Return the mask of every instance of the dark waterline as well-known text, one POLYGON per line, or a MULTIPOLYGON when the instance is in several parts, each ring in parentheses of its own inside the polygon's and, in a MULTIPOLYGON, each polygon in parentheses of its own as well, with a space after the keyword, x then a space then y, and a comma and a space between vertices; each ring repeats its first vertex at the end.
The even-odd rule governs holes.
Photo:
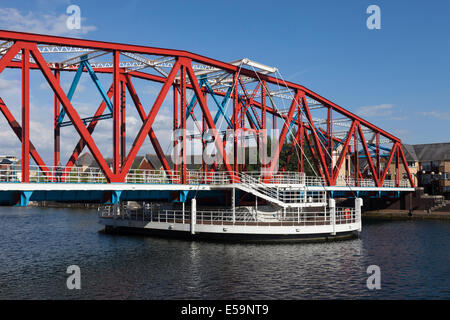
POLYGON ((135 236, 102 235, 95 210, 24 208, 0 207, 0 299, 337 299, 450 299, 450 221, 365 221, 360 239, 336 242, 300 244, 240 244, 196 242, 135 236), (69 265, 78 265, 81 269, 81 290, 68 290, 66 286, 66 270, 69 265), (381 268, 381 290, 371 291, 366 288, 367 267, 374 264, 381 268))

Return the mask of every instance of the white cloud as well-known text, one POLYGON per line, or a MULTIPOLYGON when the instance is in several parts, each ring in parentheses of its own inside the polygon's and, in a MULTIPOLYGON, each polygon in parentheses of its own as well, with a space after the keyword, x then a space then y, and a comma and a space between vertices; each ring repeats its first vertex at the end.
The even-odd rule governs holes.
POLYGON ((393 120, 400 121, 408 120, 408 116, 404 115, 402 116, 394 116, 389 118, 389 120, 393 120))
POLYGON ((32 33, 47 34, 59 36, 65 36, 78 37, 86 34, 91 31, 95 31, 97 28, 92 25, 86 25, 86 19, 82 17, 81 20, 81 29, 72 30, 67 28, 66 23, 68 17, 65 13, 60 15, 52 14, 42 14, 33 12, 23 13, 15 8, 0 8, 0 29, 28 32, 32 33))
POLYGON ((419 112, 419 115, 425 116, 426 117, 433 118, 441 120, 450 120, 450 113, 446 112, 442 112, 436 111, 432 110, 434 111, 423 112, 419 112))
POLYGON ((19 80, 12 80, 1 78, 0 79, 0 88, 1 96, 4 100, 15 99, 21 95, 21 81, 19 80))
POLYGON ((356 113, 362 117, 380 117, 392 115, 394 106, 393 104, 381 104, 379 105, 371 106, 367 106, 361 107, 357 109, 356 113))

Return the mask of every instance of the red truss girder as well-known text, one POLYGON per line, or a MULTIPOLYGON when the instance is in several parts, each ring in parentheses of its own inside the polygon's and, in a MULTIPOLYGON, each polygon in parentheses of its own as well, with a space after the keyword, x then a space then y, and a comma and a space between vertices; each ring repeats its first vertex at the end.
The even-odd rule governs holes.
MULTIPOLYGON (((269 171, 273 172, 296 109, 302 113, 295 122, 297 133, 291 146, 308 144, 317 170, 329 186, 335 184, 344 159, 351 151, 350 141, 354 141, 354 149, 355 178, 360 179, 362 175, 358 167, 358 144, 362 145, 368 163, 368 167, 377 186, 382 186, 389 167, 395 155, 396 171, 396 183, 399 183, 398 168, 401 160, 412 186, 414 185, 399 139, 356 115, 300 85, 216 60, 184 51, 148 47, 7 31, 0 31, 0 39, 14 41, 13 45, 6 51, 0 61, 0 74, 6 67, 22 69, 22 127, 17 122, 1 99, 0 109, 22 143, 22 166, 24 182, 27 178, 28 155, 29 153, 45 173, 48 169, 29 140, 29 70, 40 70, 48 82, 55 95, 55 117, 61 104, 80 136, 80 140, 66 165, 66 173, 72 167, 82 150, 87 146, 109 182, 123 182, 147 135, 148 136, 169 178, 175 183, 174 174, 151 127, 170 88, 174 87, 174 127, 186 128, 186 89, 193 90, 196 96, 203 115, 203 132, 206 127, 216 130, 215 139, 220 155, 232 181, 238 181, 227 158, 224 146, 213 122, 206 100, 206 89, 200 87, 192 66, 193 61, 226 71, 234 76, 233 109, 232 123, 235 129, 245 129, 245 112, 251 107, 259 128, 266 129, 266 113, 272 114, 275 120, 280 118, 284 123, 278 139, 280 144, 272 162, 268 166, 269 171), (94 69, 95 72, 112 74, 112 84, 108 94, 113 103, 113 164, 110 170, 91 135, 99 121, 93 121, 86 127, 59 84, 59 73, 63 71, 72 72, 76 69, 59 69, 58 65, 49 66, 37 48, 37 44, 42 44, 88 48, 112 52, 113 64, 111 68, 94 69), (158 76, 139 71, 126 71, 119 68, 119 54, 124 51, 143 54, 175 57, 176 62, 167 77, 158 76), (143 123, 127 155, 125 143, 125 88, 127 89, 143 123), (267 84, 276 85, 282 83, 295 94, 287 114, 282 114, 266 104, 266 88, 267 84), (163 83, 162 88, 148 114, 146 114, 132 83, 132 77, 163 83), (328 109, 328 123, 326 132, 328 147, 322 145, 318 135, 319 129, 315 127, 306 98, 310 98, 320 103, 328 109), (333 166, 333 144, 341 140, 333 137, 332 119, 335 112, 351 120, 352 124, 345 139, 339 142, 343 145, 337 161, 333 166), (381 173, 380 144, 380 136, 392 140, 393 146, 385 169, 381 173), (377 140, 376 163, 373 162, 363 133, 362 126, 371 130, 376 134, 377 140), (241 77, 251 77, 259 82, 250 94, 241 77), (242 88, 244 94, 241 98, 247 103, 245 109, 240 103, 237 97, 238 85, 242 88), (181 119, 177 116, 178 92, 181 103, 181 119), (11 61, 18 53, 22 53, 22 62, 11 61), (255 100, 256 94, 261 91, 260 101, 255 100), (31 56, 36 63, 30 63, 26 56, 31 56), (179 73, 181 81, 175 80, 179 73), (260 117, 256 109, 261 111, 260 117)), ((55 127, 55 163, 59 162, 59 128, 55 127)), ((94 116, 102 115, 107 105, 102 101, 94 116)), ((186 180, 185 161, 182 161, 181 180, 186 180)), ((243 169, 234 162, 234 170, 243 169)), ((215 94, 224 96, 224 92, 216 91, 215 94)), ((299 168, 303 169, 303 154, 299 168)), ((255 129, 254 125, 248 120, 251 129, 255 129)), ((178 172, 178 166, 174 165, 175 172, 178 172)))
MULTIPOLYGON (((80 139, 72 153, 66 165, 64 170, 67 174, 71 169, 75 163, 86 145, 86 144, 83 139, 80 139)), ((102 102, 95 113, 94 116, 95 117, 102 115, 106 108, 106 104, 103 100, 102 102)), ((87 128, 90 135, 91 134, 92 134, 99 120, 95 120, 91 122, 90 122, 87 128)), ((111 85, 111 86, 107 93, 108 97, 111 98, 113 94, 113 85, 111 85)))
MULTIPOLYGON (((151 128, 148 135, 158 157, 163 166, 164 170, 168 173, 168 177, 173 181, 173 174, 167 159, 152 128, 151 128)), ((132 83, 130 75, 125 75, 125 83, 128 90, 132 98, 134 104, 137 110, 142 121, 144 121, 146 117, 145 111, 142 105, 135 89, 132 83)))
MULTIPOLYGON (((16 120, 9 110, 4 102, 0 97, 0 110, 5 117, 8 123, 20 141, 23 142, 22 134, 23 130, 19 123, 16 120)), ((49 170, 42 159, 34 146, 29 139, 29 152, 32 157, 36 163, 40 166, 43 171, 46 176, 49 170)))

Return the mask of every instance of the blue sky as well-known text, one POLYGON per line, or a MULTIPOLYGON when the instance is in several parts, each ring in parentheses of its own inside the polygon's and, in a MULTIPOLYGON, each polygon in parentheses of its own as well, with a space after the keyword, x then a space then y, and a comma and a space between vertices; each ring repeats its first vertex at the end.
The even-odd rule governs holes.
POLYGON ((399 137, 406 143, 426 143, 450 141, 448 130, 450 119, 450 1, 408 1, 404 0, 336 1, 146 1, 133 0, 121 1, 115 5, 110 1, 43 1, 0 1, 0 9, 10 14, 0 14, 0 28, 80 37, 84 38, 187 50, 224 61, 231 61, 245 57, 278 68, 285 79, 299 83, 357 114, 399 137), (81 9, 83 30, 77 33, 60 27, 68 4, 77 4, 81 9), (376 3, 381 9, 381 30, 369 30, 366 26, 366 7, 376 3))

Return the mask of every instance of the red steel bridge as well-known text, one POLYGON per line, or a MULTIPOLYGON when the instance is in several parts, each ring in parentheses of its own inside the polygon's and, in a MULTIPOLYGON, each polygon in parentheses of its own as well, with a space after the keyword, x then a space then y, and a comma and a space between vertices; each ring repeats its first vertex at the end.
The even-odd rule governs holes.
POLYGON ((13 179, 0 183, 2 192, 22 192, 21 197, 27 197, 37 190, 63 190, 57 182, 84 182, 80 177, 74 180, 75 163, 86 147, 98 164, 97 179, 111 191, 113 185, 129 182, 138 173, 131 167, 138 153, 147 153, 151 150, 141 150, 145 140, 149 140, 162 165, 165 182, 173 190, 181 190, 193 182, 206 185, 220 175, 222 183, 240 183, 247 166, 238 162, 239 135, 235 134, 232 140, 233 152, 227 152, 224 131, 229 130, 253 137, 258 144, 271 132, 271 138, 278 142, 259 182, 272 184, 274 177, 289 176, 285 166, 277 167, 280 154, 287 141, 289 150, 287 162, 296 161, 297 172, 304 172, 307 165, 312 167, 320 184, 328 188, 346 187, 355 190, 367 188, 374 192, 382 190, 411 191, 414 185, 401 144, 400 139, 302 85, 284 80, 277 69, 246 59, 239 60, 228 63, 185 51, 0 30, 0 75, 6 68, 19 70, 21 79, 21 106, 11 106, 4 101, 0 88, 0 110, 21 144, 21 159, 13 179), (30 76, 32 72, 42 74, 54 94, 54 104, 47 112, 53 121, 54 145, 53 163, 46 164, 30 138, 30 76), (171 147, 180 149, 180 161, 172 165, 164 151, 154 122, 163 109, 163 103, 170 104, 171 122, 166 125, 181 133, 171 147), (212 143, 220 160, 208 166, 203 162, 201 169, 204 178, 194 181, 186 165, 188 143, 200 138, 203 151, 212 143), (89 117, 82 117, 72 99, 82 74, 89 75, 102 101, 89 117), (102 153, 93 136, 96 126, 103 121, 111 121, 112 162, 108 163, 106 155, 102 153), (61 130, 68 126, 74 127, 80 137, 68 159, 61 159, 61 130), (143 121, 132 144, 127 145, 126 114, 131 105, 143 121), (143 104, 139 90, 135 84, 138 80, 158 86, 154 101, 148 105, 143 104), (68 74, 73 79, 69 91, 63 90, 60 79, 68 74), (21 119, 17 120, 11 111, 13 107, 20 107, 21 119), (194 123, 198 134, 189 134, 185 129, 194 123), (55 174, 55 168, 63 161, 63 174, 55 174), (208 130, 213 132, 210 142, 201 134, 208 130), (47 182, 39 187, 28 187, 35 182, 47 182), (100 78, 109 80, 110 88, 105 87, 100 78), (131 103, 127 105, 127 97, 131 97, 131 103), (395 174, 388 175, 389 169, 395 174), (298 158, 292 156, 297 151, 298 158), (36 163, 30 165, 31 158, 36 163))

